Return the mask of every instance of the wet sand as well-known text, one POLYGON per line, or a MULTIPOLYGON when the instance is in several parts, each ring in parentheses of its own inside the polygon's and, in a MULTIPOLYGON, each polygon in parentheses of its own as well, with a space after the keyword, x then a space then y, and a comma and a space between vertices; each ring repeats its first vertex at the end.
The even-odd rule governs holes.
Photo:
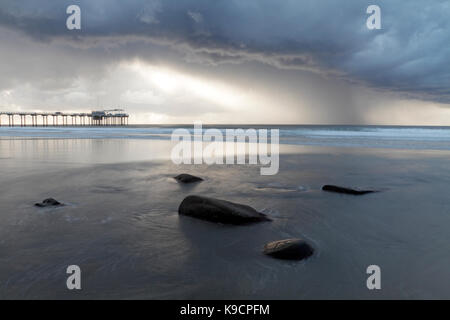
POLYGON ((450 298, 450 254, 450 219, 448 151, 420 151, 350 148, 300 147, 282 148, 279 175, 261 177, 258 166, 216 165, 176 166, 164 156, 169 148, 167 141, 125 140, 33 140, 0 140, 0 299, 47 299, 113 298, 162 299, 312 299, 450 298), (178 215, 177 208, 184 197, 191 194, 205 195, 250 205, 270 216, 274 222, 245 226, 225 226, 178 215), (286 262, 264 256, 261 252, 265 242, 292 237, 304 237, 317 249, 312 258, 299 262, 286 262), (378 189, 382 192, 359 197, 328 193, 320 190, 324 183, 378 189), (82 270, 82 291, 75 292, 66 289, 66 266, 78 264, 82 270), (366 267, 372 264, 380 265, 382 273, 382 291, 369 291, 366 287, 366 267), (172 177, 183 172, 206 178, 202 183, 186 186, 178 184, 172 177), (65 202, 66 206, 52 209, 35 208, 32 204, 49 197, 65 202))

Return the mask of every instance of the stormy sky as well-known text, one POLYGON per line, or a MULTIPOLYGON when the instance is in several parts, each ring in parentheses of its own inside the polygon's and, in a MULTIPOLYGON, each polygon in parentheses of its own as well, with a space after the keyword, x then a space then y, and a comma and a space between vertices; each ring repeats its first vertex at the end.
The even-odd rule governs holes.
POLYGON ((197 119, 207 123, 364 124, 450 125, 450 1, 386 0, 129 0, 1 0, 0 8, 0 110, 53 111, 84 111, 122 107, 131 114, 130 123, 191 123, 197 119), (67 30, 67 7, 73 3, 81 7, 81 30, 67 30), (381 30, 369 30, 366 25, 368 5, 381 7, 381 30))

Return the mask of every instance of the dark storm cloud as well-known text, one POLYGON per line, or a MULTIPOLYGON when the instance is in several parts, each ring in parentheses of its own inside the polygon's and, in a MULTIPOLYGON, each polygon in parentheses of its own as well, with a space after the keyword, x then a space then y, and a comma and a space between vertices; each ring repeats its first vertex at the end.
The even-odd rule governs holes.
POLYGON ((76 47, 116 47, 121 54, 151 59, 151 54, 143 42, 158 49, 164 57, 164 46, 178 54, 183 61, 203 65, 238 64, 248 62, 258 62, 281 69, 309 71, 328 76, 366 84, 378 88, 401 92, 427 100, 450 102, 450 27, 449 23, 450 5, 449 1, 349 0, 306 1, 244 0, 179 0, 149 1, 131 0, 39 1, 3 0, 0 5, 0 25, 22 32, 39 41, 65 41, 76 47), (66 9, 69 4, 78 4, 82 10, 82 31, 70 31, 65 28, 66 9), (366 9, 370 4, 380 5, 382 12, 382 30, 368 30, 365 23, 367 18, 366 9))

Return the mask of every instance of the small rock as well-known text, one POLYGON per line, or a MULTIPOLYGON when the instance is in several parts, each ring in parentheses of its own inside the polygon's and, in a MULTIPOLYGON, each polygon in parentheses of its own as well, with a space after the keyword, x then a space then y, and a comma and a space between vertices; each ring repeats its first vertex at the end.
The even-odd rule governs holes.
POLYGON ((220 223, 238 225, 266 221, 272 221, 268 217, 249 206, 235 203, 223 200, 198 196, 188 196, 181 203, 178 210, 179 214, 193 217, 204 220, 220 223))
POLYGON ((199 177, 194 176, 189 174, 181 174, 173 178, 178 182, 181 183, 191 183, 203 181, 203 179, 199 177))
POLYGON ((377 192, 374 190, 359 190, 348 188, 331 185, 326 185, 322 187, 322 190, 325 191, 340 193, 346 194, 357 195, 361 195, 377 192))
POLYGON ((47 207, 62 206, 63 204, 52 198, 49 198, 44 200, 40 203, 36 203, 35 206, 40 207, 47 207))
POLYGON ((307 258, 312 255, 314 251, 312 247, 308 243, 301 239, 285 239, 287 240, 282 240, 271 242, 265 245, 263 253, 267 255, 271 256, 275 258, 289 260, 301 260, 307 258))

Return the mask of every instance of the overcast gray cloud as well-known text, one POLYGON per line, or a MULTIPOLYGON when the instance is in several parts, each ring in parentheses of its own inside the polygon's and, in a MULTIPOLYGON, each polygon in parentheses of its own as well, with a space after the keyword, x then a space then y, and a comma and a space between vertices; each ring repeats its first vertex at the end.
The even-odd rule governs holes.
MULTIPOLYGON (((365 122, 364 113, 371 103, 362 104, 367 98, 383 101, 392 93, 397 94, 396 99, 417 99, 434 103, 450 104, 450 28, 449 23, 450 5, 449 1, 350 0, 298 1, 251 0, 180 0, 174 1, 112 0, 50 1, 1 0, 0 9, 0 36, 2 42, 0 88, 29 90, 29 102, 22 101, 22 105, 29 105, 45 92, 61 95, 66 99, 54 99, 54 106, 64 102, 71 108, 84 97, 86 103, 91 103, 95 96, 103 95, 104 103, 111 103, 105 97, 117 100, 117 96, 108 94, 108 88, 114 87, 124 101, 132 103, 143 112, 149 104, 153 113, 176 116, 188 104, 192 113, 227 112, 227 108, 207 99, 200 94, 198 99, 189 95, 190 87, 185 87, 167 100, 167 92, 160 93, 144 86, 127 87, 127 81, 121 82, 116 66, 122 62, 137 59, 153 65, 169 66, 186 74, 205 79, 217 79, 245 90, 246 99, 239 100, 243 104, 265 98, 265 104, 282 101, 286 107, 286 118, 290 118, 296 110, 301 110, 297 122, 307 116, 320 122, 318 114, 342 122, 365 122), (65 28, 66 9, 69 4, 78 4, 82 11, 82 31, 70 31, 65 28), (366 26, 366 8, 371 4, 380 5, 382 12, 382 30, 368 30, 366 26), (315 110, 305 110, 309 104, 314 104, 315 110), (276 94, 281 90, 287 93, 281 97, 276 94)), ((234 92, 231 88, 222 88, 223 94, 234 92)), ((120 72, 131 72, 123 68, 120 72)))

